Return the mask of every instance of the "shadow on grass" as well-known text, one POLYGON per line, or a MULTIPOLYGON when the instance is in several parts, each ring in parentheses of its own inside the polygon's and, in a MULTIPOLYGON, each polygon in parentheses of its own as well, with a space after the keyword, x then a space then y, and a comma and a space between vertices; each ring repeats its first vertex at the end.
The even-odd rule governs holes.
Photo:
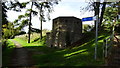
POLYGON ((39 52, 44 52, 41 54, 35 54, 34 53, 33 58, 36 62, 36 65, 39 66, 99 66, 105 63, 103 62, 102 57, 102 46, 103 42, 100 41, 105 38, 106 37, 108 37, 104 35, 104 36, 99 37, 99 41, 100 40, 98 44, 98 48, 97 57, 99 60, 100 61, 95 61, 94 58, 94 53, 95 43, 95 39, 92 40, 80 46, 72 48, 73 49, 65 49, 51 48, 43 46, 35 47, 28 47, 26 48, 31 48, 37 50, 39 52))
POLYGON ((11 58, 11 54, 14 49, 15 45, 14 47, 14 43, 13 43, 9 40, 8 39, 7 43, 6 47, 7 46, 2 52, 2 66, 8 66, 10 62, 11 58))
MULTIPOLYGON (((71 49, 64 49, 52 48, 44 46, 25 46, 25 48, 27 48, 30 52, 31 50, 31 54, 33 55, 32 57, 35 61, 36 62, 36 66, 94 66, 101 65, 103 64, 102 57, 102 43, 103 42, 99 41, 98 46, 98 55, 97 57, 101 60, 99 61, 95 61, 94 58, 94 51, 95 43, 95 39, 92 39, 92 40, 80 46, 75 47, 71 49)), ((104 39, 107 35, 102 35, 104 36, 100 36, 99 39, 100 40, 104 39)))

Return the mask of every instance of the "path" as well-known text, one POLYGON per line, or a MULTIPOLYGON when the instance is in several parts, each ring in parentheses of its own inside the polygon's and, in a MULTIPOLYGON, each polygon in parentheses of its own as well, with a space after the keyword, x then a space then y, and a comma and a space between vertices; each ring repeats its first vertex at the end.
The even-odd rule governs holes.
MULTIPOLYGON (((108 60, 108 64, 106 65, 111 66, 120 66, 120 42, 118 42, 117 42, 115 38, 116 43, 114 46, 112 51, 111 54, 110 58, 108 60)), ((119 40, 120 41, 120 36, 118 34, 117 37, 119 40)))
POLYGON ((33 67, 34 63, 31 56, 31 52, 30 52, 25 48, 20 45, 22 44, 20 44, 16 41, 14 40, 10 40, 13 41, 16 47, 16 49, 15 47, 12 53, 11 60, 11 62, 9 66, 13 66, 22 67, 20 66, 24 67, 28 67, 35 68, 33 67))
POLYGON ((13 43, 14 41, 14 43, 17 49, 18 48, 22 48, 22 45, 16 41, 12 39, 10 39, 13 43))

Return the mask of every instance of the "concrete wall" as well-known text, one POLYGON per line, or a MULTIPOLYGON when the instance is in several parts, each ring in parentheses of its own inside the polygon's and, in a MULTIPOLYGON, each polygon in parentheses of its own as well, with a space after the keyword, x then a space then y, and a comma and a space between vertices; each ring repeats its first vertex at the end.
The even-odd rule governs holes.
POLYGON ((55 18, 53 21, 53 25, 51 37, 52 37, 50 44, 48 46, 52 45, 53 46, 61 48, 64 48, 68 46, 74 42, 75 42, 81 38, 82 32, 82 24, 81 20, 75 17, 57 17, 59 18, 55 18))

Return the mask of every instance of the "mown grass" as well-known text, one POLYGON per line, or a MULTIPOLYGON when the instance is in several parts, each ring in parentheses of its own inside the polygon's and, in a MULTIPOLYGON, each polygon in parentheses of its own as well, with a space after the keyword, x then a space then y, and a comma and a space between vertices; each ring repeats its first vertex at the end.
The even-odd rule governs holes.
POLYGON ((98 47, 98 52, 97 57, 99 61, 94 60, 94 51, 95 43, 95 39, 93 39, 90 41, 78 47, 75 47, 71 49, 57 49, 53 48, 43 47, 38 48, 38 51, 45 53, 43 54, 39 54, 33 55, 33 57, 36 61, 37 62, 37 66, 99 66, 103 64, 104 64, 104 60, 101 58, 103 57, 102 50, 103 39, 104 39, 109 36, 105 35, 101 35, 103 36, 99 36, 98 47))
POLYGON ((24 39, 18 38, 13 39, 15 40, 19 43, 24 47, 31 46, 41 46, 45 45, 45 41, 40 41, 39 37, 38 40, 34 42, 28 43, 29 42, 22 40, 24 39))
POLYGON ((14 48, 15 48, 14 44, 11 40, 7 40, 7 47, 4 51, 3 49, 2 56, 2 62, 3 66, 8 66, 10 62, 11 58, 11 54, 14 48))
POLYGON ((99 34, 98 39, 98 45, 97 56, 97 60, 98 61, 94 60, 94 55, 95 41, 95 37, 91 38, 90 41, 87 42, 79 46, 73 47, 72 49, 66 48, 68 49, 64 49, 54 48, 46 47, 44 43, 42 43, 46 41, 44 40, 39 40, 38 42, 38 40, 31 43, 28 43, 21 38, 17 38, 13 39, 15 40, 21 44, 24 45, 22 46, 30 49, 34 49, 33 52, 41 52, 39 53, 32 54, 34 55, 32 56, 36 63, 36 66, 100 66, 104 64, 102 49, 103 43, 103 39, 107 38, 109 37, 109 33, 101 33, 103 34, 99 34))
MULTIPOLYGON (((40 33, 31 33, 30 37, 30 41, 31 43, 35 41, 36 40, 37 40, 37 42, 40 37, 40 33)), ((16 36, 15 39, 17 38, 18 39, 25 40, 23 41, 28 42, 28 34, 24 34, 22 35, 16 36)), ((44 36, 47 34, 43 33, 43 37, 44 36)))

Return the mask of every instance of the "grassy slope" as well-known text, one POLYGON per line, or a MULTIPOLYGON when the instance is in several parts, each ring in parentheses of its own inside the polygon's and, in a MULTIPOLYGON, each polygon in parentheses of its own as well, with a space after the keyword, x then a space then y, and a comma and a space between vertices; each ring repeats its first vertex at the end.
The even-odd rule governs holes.
MULTIPOLYGON (((43 46, 44 42, 45 41, 40 41, 39 38, 39 33, 35 33, 31 34, 31 43, 27 43, 28 39, 26 36, 26 34, 24 35, 19 36, 21 37, 16 37, 14 40, 18 41, 21 45, 22 43, 22 46, 26 47, 27 46, 43 46), (35 40, 36 40, 36 41, 35 42, 35 40)), ((45 36, 45 34, 42 35, 45 36)))
POLYGON ((35 54, 34 53, 33 58, 36 62, 36 65, 39 66, 87 66, 92 65, 90 66, 96 65, 100 65, 104 64, 102 57, 102 49, 103 39, 107 38, 110 35, 106 33, 105 34, 101 34, 98 38, 99 38, 98 45, 98 57, 99 61, 95 61, 94 58, 94 52, 95 42, 95 38, 92 38, 91 41, 88 42, 78 47, 75 47, 71 49, 63 49, 51 48, 44 46, 43 41, 38 43, 39 42, 29 43, 31 44, 26 43, 26 41, 20 38, 15 38, 14 40, 18 41, 20 43, 25 47, 32 49, 35 49, 35 51, 40 52, 42 53, 40 54, 35 54))
POLYGON ((41 54, 34 55, 34 58, 37 62, 39 67, 40 66, 87 66, 92 65, 90 66, 95 65, 100 65, 104 64, 103 60, 102 59, 102 46, 103 42, 102 44, 103 39, 107 37, 107 35, 101 35, 103 36, 99 36, 98 51, 98 55, 99 61, 95 61, 94 58, 94 53, 95 39, 93 39, 90 41, 86 43, 81 46, 72 48, 73 49, 63 49, 59 50, 61 49, 55 49, 54 51, 54 48, 49 48, 45 47, 47 48, 43 47, 39 48, 38 50, 44 53, 44 54, 41 55, 41 54))

